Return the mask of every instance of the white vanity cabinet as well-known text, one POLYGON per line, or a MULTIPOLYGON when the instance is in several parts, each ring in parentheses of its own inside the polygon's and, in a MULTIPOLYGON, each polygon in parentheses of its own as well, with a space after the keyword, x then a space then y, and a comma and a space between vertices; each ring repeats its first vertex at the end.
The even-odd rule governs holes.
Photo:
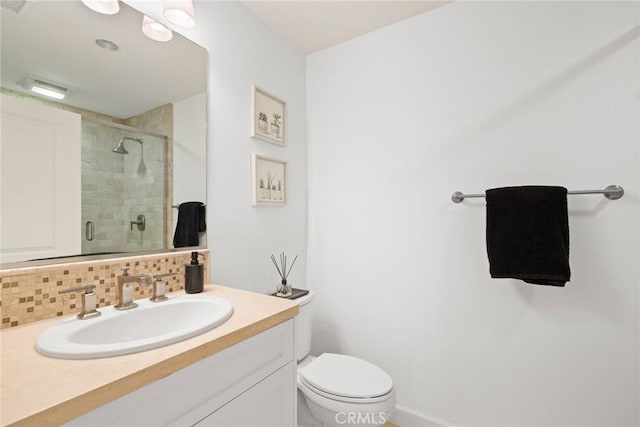
POLYGON ((139 389, 69 422, 68 426, 159 426, 163 425, 182 426, 296 426, 296 364, 294 358, 294 337, 293 320, 287 321, 139 389))

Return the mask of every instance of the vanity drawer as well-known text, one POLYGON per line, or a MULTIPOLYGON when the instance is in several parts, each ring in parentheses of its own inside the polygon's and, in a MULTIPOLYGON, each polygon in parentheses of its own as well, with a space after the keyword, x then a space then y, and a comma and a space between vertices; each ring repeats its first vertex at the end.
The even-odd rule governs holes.
MULTIPOLYGON (((270 329, 135 391, 71 421, 66 425, 73 426, 86 426, 141 425, 145 426, 166 425, 193 425, 290 362, 294 360, 294 341, 293 320, 289 320, 270 329)), ((295 384, 291 381, 290 387, 295 389, 295 384)))

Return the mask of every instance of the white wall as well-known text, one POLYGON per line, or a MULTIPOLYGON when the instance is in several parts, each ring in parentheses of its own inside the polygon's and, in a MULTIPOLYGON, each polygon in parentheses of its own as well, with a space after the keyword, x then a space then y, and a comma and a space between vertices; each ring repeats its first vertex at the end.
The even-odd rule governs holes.
MULTIPOLYGON (((296 287, 306 287, 306 134, 305 59, 296 52, 269 29, 240 2, 197 1, 195 5, 196 27, 179 32, 207 49, 209 56, 207 155, 207 240, 211 255, 211 276, 214 283, 263 292, 274 291, 278 281, 278 275, 269 258, 271 254, 285 251, 291 258, 297 253, 300 257, 290 277, 290 282, 296 287), (288 136, 289 146, 284 148, 249 138, 250 100, 250 87, 253 83, 287 101, 288 136), (253 207, 251 194, 251 152, 289 161, 289 206, 274 208, 253 207)), ((147 13, 161 21, 163 2, 128 1, 132 6, 147 13)))
MULTIPOLYGON (((177 205, 183 202, 194 201, 206 202, 206 180, 207 164, 206 147, 207 93, 202 93, 173 103, 173 204, 177 205)), ((174 210, 172 231, 175 230, 177 222, 177 210, 174 210)), ((206 233, 200 236, 200 244, 206 244, 206 233)))
POLYGON ((639 289, 639 118, 638 3, 579 2, 457 2, 307 57, 309 201, 308 286, 316 291, 317 311, 313 352, 335 350, 363 357, 387 369, 395 380, 400 405, 457 425, 609 425, 638 425, 639 289), (481 192, 490 187, 528 184, 563 185, 571 189, 599 189, 615 183, 627 190, 623 199, 609 202, 600 196, 569 197, 572 278, 565 288, 536 286, 509 279, 490 280, 485 245, 484 201, 476 198, 454 205, 449 198, 454 191, 481 192))

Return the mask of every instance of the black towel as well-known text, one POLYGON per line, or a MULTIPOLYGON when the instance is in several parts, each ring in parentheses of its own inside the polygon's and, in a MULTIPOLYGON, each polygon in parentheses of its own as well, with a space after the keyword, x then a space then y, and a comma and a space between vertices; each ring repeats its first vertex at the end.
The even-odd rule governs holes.
POLYGON ((491 189, 486 191, 487 220, 486 235, 488 256, 490 264, 490 273, 493 278, 513 278, 520 279, 528 283, 555 286, 564 286, 570 279, 569 254, 569 234, 567 204, 567 189, 563 187, 530 186, 491 189))
POLYGON ((175 232, 173 242, 175 248, 195 246, 199 246, 199 232, 206 232, 206 216, 205 205, 200 202, 184 202, 179 205, 178 212, 178 218, 175 232))

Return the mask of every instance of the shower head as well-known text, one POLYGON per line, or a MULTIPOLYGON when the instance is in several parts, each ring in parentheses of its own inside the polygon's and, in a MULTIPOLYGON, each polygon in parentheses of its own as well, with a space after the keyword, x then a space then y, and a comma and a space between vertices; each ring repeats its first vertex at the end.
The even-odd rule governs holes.
POLYGON ((118 143, 117 147, 112 150, 112 152, 113 152, 121 154, 128 154, 128 152, 125 148, 123 142, 124 142, 124 138, 118 143))
POLYGON ((122 154, 128 154, 128 152, 124 146, 124 141, 126 140, 130 140, 138 142, 143 145, 143 141, 142 138, 123 137, 118 144, 112 151, 112 152, 122 154))

